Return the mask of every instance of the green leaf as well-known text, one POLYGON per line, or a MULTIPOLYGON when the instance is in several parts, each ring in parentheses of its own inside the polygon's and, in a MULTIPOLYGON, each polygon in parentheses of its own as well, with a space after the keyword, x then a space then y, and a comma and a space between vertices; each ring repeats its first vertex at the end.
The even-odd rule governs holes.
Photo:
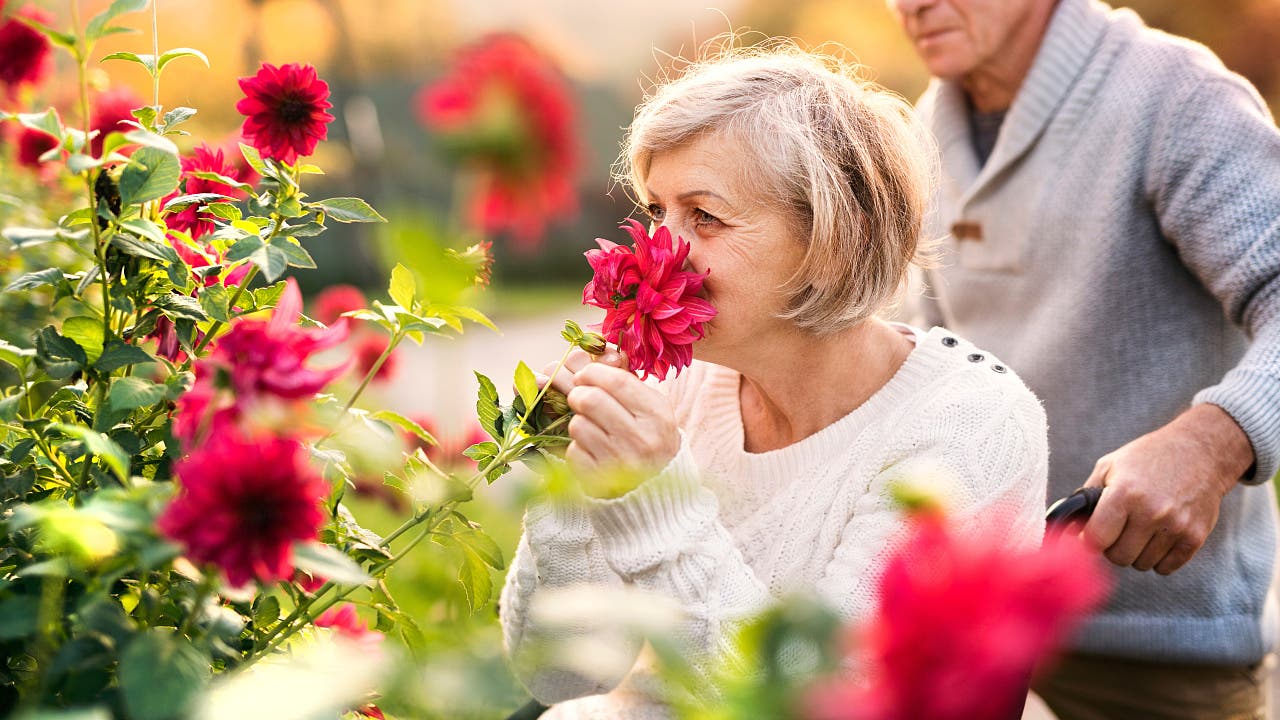
POLYGON ((228 307, 230 299, 230 295, 225 286, 219 283, 201 289, 199 293, 199 305, 207 313, 209 317, 220 322, 227 323, 231 320, 228 307))
POLYGON ((293 545, 294 564, 297 568, 321 577, 340 585, 366 585, 373 579, 351 558, 330 546, 319 543, 298 542, 293 545))
POLYGON ((5 292, 32 289, 46 285, 56 285, 65 279, 63 271, 58 268, 47 268, 43 270, 25 273, 17 278, 5 288, 5 292))
POLYGON ((225 185, 247 192, 252 192, 253 186, 235 179, 218 173, 207 171, 192 171, 187 175, 201 179, 216 182, 225 185))
POLYGON ((13 395, 0 399, 0 421, 9 422, 16 420, 20 411, 20 404, 26 392, 19 391, 13 395))
POLYGON ((284 251, 274 245, 267 245, 259 250, 249 257, 250 262, 258 266, 262 272, 265 282, 274 282, 282 275, 289 265, 289 257, 284 251))
POLYGON ((188 296, 175 293, 165 293, 154 298, 152 302, 155 306, 160 308, 169 316, 175 318, 184 318, 200 322, 208 319, 197 300, 188 296))
POLYGON ((57 378, 67 377, 88 364, 85 351, 78 344, 62 335, 52 326, 46 326, 36 334, 37 363, 51 376, 57 378))
POLYGON ((62 334, 84 349, 88 362, 93 363, 98 359, 102 352, 105 339, 103 332, 103 325, 100 319, 87 316, 75 316, 65 320, 62 329, 62 334))
POLYGON ((193 205, 204 205, 215 202, 228 200, 231 197, 220 193, 197 193, 178 196, 166 202, 163 208, 165 212, 174 212, 182 210, 193 205))
POLYGON ((210 678, 210 659, 193 647, 187 639, 166 628, 152 628, 143 632, 123 650, 119 668, 119 684, 128 716, 134 720, 170 720, 177 717, 185 717, 210 678))
POLYGON ((87 451, 101 458, 121 481, 125 482, 129 476, 129 456, 118 444, 109 438, 89 428, 77 425, 61 423, 52 423, 46 428, 60 432, 83 442, 87 451))
POLYGON ((23 248, 37 245, 59 239, 59 230, 55 228, 28 228, 12 227, 4 230, 1 234, 18 248, 23 248))
POLYGON ((35 357, 36 351, 30 348, 23 348, 12 344, 0 338, 0 359, 16 367, 20 367, 25 366, 27 359, 35 357))
MULTIPOLYGON (((115 52, 103 57, 101 61, 104 62, 108 60, 124 60, 142 65, 153 78, 156 74, 156 59, 154 55, 150 54, 141 54, 125 51, 115 52)), ((154 110, 151 115, 151 119, 154 119, 154 110)))
POLYGON ((497 427, 498 420, 501 416, 498 393, 494 384, 488 377, 478 372, 474 372, 479 384, 476 407, 478 419, 483 429, 492 437, 500 440, 502 436, 497 427))
POLYGON ((74 35, 51 28, 39 22, 23 16, 15 14, 11 18, 24 23, 42 33, 53 43, 70 51, 74 57, 80 57, 79 51, 76 45, 76 39, 74 35))
POLYGON ((156 64, 157 73, 162 72, 165 66, 171 62, 181 57, 193 57, 199 60, 208 68, 210 65, 207 56, 202 52, 192 48, 182 47, 169 50, 161 54, 156 64))
POLYGON ((242 214, 239 209, 233 204, 225 202, 217 202, 207 205, 204 209, 206 212, 220 219, 230 221, 237 221, 242 218, 242 214))
POLYGON ((60 143, 63 139, 62 126, 57 111, 52 107, 40 113, 18 113, 17 120, 25 127, 42 132, 56 138, 60 143))
POLYGON ((231 263, 239 261, 250 257, 260 250, 265 247, 265 243, 261 237, 257 235, 248 235, 235 242, 227 251, 225 258, 226 262, 231 263))
MULTIPOLYGON (((169 244, 155 241, 144 237, 138 237, 122 234, 114 234, 110 240, 110 244, 128 255, 143 257, 170 263, 179 263, 180 259, 175 250, 169 244)), ((134 223, 140 223, 145 221, 134 220, 125 222, 134 223)))
POLYGON ((265 309, 273 307, 277 304, 287 285, 286 281, 281 281, 272 285, 252 290, 255 309, 265 309))
POLYGON ((465 545, 474 552, 490 567, 496 570, 503 570, 505 566, 502 550, 495 541, 479 529, 474 527, 469 530, 455 534, 455 539, 465 545))
POLYGON ((173 155, 175 159, 178 158, 179 154, 177 147, 171 140, 160 135, 144 130, 132 130, 124 135, 124 139, 129 143, 137 144, 141 146, 156 149, 173 155))
POLYGON ((121 174, 119 186, 122 203, 127 206, 161 198, 173 191, 178 185, 181 173, 181 164, 178 156, 155 147, 143 147, 135 152, 121 174))
POLYGON ((253 622, 258 629, 265 629, 280 621, 281 607, 278 599, 270 594, 264 597, 260 597, 253 608, 252 614, 253 622))
POLYGON ((463 587, 470 610, 474 612, 485 606, 492 596, 493 584, 488 567, 482 558, 468 547, 464 546, 463 556, 464 560, 459 572, 459 581, 463 587))
POLYGON ((315 261, 307 251, 299 245, 285 237, 277 237, 271 242, 270 247, 280 250, 285 255, 289 266, 311 269, 316 267, 315 261))
POLYGON ((484 441, 473 445, 464 450, 463 454, 467 457, 475 461, 478 465, 482 466, 486 464, 496 456, 500 449, 496 442, 489 441, 484 441))
POLYGON ((251 168, 255 170, 260 176, 267 177, 274 175, 267 167, 258 150, 254 147, 243 143, 239 143, 239 147, 244 158, 251 168))
MULTIPOLYGON (((143 106, 132 111, 132 115, 137 119, 139 123, 145 126, 153 126, 159 110, 159 106, 143 106)), ((132 53, 123 53, 127 55, 132 55, 132 53)))
POLYGON ((39 603, 39 597, 32 595, 17 595, 0 602, 0 640, 10 640, 27 636, 33 633, 37 627, 39 603))
POLYGON ((166 130, 170 130, 180 124, 185 122, 197 114, 197 110, 193 108, 180 106, 172 109, 165 113, 163 120, 163 124, 166 130))
POLYGON ((163 384, 156 384, 139 377, 124 377, 115 379, 112 383, 108 395, 108 404, 114 410, 125 411, 153 405, 161 401, 166 397, 167 389, 163 384))
POLYGON ((86 38, 88 42, 92 43, 109 33, 108 24, 118 16, 128 13, 140 11, 147 6, 147 0, 115 0, 108 8, 91 19, 86 28, 86 38))
POLYGON ((412 273, 403 265, 398 262, 391 272, 389 295, 394 302, 405 309, 412 309, 416 292, 416 282, 412 273))
POLYGON ((109 373, 122 367, 142 363, 154 362, 155 358, 141 348, 126 343, 117 339, 112 339, 107 344, 101 355, 95 364, 95 368, 104 373, 109 373))
POLYGON ((516 390, 524 402, 526 408, 532 408, 540 390, 536 377, 533 372, 524 362, 520 360, 515 371, 514 380, 516 390))
POLYGON ((100 167, 108 162, 106 159, 96 158, 81 153, 71 154, 67 161, 67 167, 72 173, 77 175, 96 168, 100 167))
POLYGON ((344 223, 363 222, 386 222, 385 218, 378 213, 362 199, 349 197, 342 197, 329 199, 307 204, 309 208, 323 212, 327 216, 344 223))
POLYGON ((398 413, 388 410, 381 410, 372 414, 371 418, 392 424, 412 434, 425 443, 434 446, 439 444, 436 439, 417 422, 398 413))

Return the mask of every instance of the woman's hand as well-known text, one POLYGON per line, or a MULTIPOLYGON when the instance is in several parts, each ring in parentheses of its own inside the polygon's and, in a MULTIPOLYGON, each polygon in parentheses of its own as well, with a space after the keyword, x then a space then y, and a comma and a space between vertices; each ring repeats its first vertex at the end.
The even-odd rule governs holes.
POLYGON ((569 424, 570 441, 565 458, 583 472, 580 477, 585 494, 599 497, 616 497, 630 491, 657 470, 667 465, 679 449, 679 431, 665 395, 641 381, 626 369, 626 359, 611 348, 594 361, 586 352, 572 352, 564 366, 573 373, 554 378, 553 387, 565 393, 570 407, 575 413, 569 424))

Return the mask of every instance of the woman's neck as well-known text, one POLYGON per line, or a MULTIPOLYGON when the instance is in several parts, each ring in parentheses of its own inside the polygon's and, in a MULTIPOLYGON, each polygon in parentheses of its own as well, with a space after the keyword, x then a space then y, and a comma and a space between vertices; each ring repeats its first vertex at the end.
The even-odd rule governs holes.
POLYGON ((780 342, 770 342, 766 351, 756 354, 748 367, 734 368, 742 374, 739 395, 744 435, 744 449, 750 452, 764 452, 788 446, 825 428, 859 407, 890 380, 914 347, 912 341, 884 321, 873 318, 835 336, 818 339, 800 332, 780 342))

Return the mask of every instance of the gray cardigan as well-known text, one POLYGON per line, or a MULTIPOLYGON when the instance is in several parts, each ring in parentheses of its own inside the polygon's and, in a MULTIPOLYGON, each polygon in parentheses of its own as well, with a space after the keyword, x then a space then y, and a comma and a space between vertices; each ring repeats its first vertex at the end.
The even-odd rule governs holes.
POLYGON ((1216 529, 1196 558, 1170 577, 1117 569, 1118 586, 1108 607, 1091 620, 1077 639, 1077 649, 1113 655, 1188 662, 1245 663, 1257 661, 1272 644, 1274 622, 1264 604, 1275 554, 1275 501, 1268 483, 1280 461, 1280 135, 1256 91, 1202 46, 1146 28, 1135 14, 1090 0, 1061 0, 1030 74, 1010 109, 990 160, 980 168, 970 141, 966 101, 958 85, 935 80, 918 105, 939 141, 944 176, 930 226, 944 241, 942 266, 928 276, 928 317, 1003 357, 1043 400, 1050 428, 1050 497, 1066 495, 1084 482, 1098 457, 1171 420, 1193 402, 1219 404, 1246 430, 1257 456, 1257 472, 1227 495, 1216 529))

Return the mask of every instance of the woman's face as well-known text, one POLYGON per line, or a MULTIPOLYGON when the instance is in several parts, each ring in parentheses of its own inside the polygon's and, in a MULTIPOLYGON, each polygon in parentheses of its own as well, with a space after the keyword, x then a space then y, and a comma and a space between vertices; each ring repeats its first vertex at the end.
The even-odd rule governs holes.
POLYGON ((709 272, 702 293, 719 313, 707 326, 707 335, 693 346, 695 358, 736 368, 778 333, 795 333, 794 323, 776 318, 786 302, 781 287, 794 274, 802 258, 802 247, 788 218, 758 194, 747 180, 750 165, 742 160, 745 151, 739 143, 712 133, 652 157, 645 185, 649 211, 654 227, 664 226, 691 245, 688 263, 695 272, 709 272))

